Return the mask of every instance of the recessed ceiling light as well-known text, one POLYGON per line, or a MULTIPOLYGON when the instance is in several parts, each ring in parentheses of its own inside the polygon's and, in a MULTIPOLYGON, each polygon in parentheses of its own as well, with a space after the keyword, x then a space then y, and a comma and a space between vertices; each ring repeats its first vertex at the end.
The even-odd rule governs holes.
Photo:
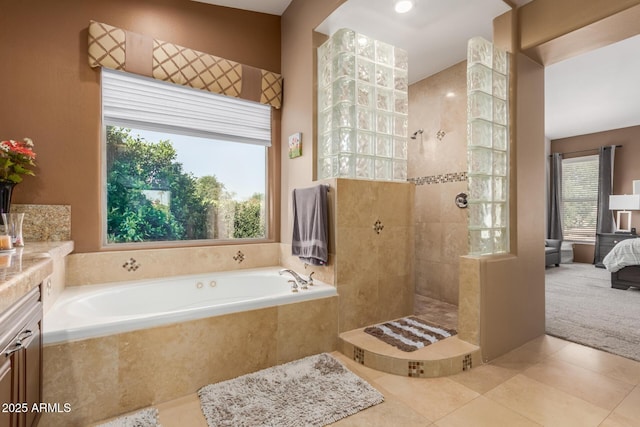
POLYGON ((395 11, 400 14, 405 13, 409 11, 413 8, 414 4, 414 0, 399 0, 395 2, 395 11))

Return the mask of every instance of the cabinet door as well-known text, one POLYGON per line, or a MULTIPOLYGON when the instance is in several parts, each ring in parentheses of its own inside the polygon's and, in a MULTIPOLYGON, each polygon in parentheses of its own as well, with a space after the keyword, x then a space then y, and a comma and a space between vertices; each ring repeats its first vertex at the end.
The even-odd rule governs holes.
POLYGON ((41 342, 41 311, 39 311, 40 317, 33 320, 23 334, 30 336, 24 338, 23 343, 24 347, 20 356, 23 367, 23 375, 22 382, 24 389, 22 395, 23 401, 28 403, 30 409, 26 414, 26 426, 30 427, 35 425, 36 421, 40 416, 39 411, 32 411, 34 404, 37 405, 42 401, 41 396, 41 375, 42 369, 41 351, 42 347, 41 342))
POLYGON ((2 406, 0 413, 0 426, 17 426, 17 419, 15 411, 7 405, 17 402, 17 382, 14 377, 13 360, 13 356, 5 356, 3 353, 0 357, 2 358, 2 363, 0 367, 0 403, 2 406))

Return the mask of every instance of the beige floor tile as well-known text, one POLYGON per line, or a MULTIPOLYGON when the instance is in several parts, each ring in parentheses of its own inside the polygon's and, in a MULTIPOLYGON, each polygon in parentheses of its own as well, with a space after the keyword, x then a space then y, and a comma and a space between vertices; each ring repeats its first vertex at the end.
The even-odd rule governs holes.
POLYGON ((640 384, 640 362, 635 361, 588 347, 573 343, 569 344, 551 357, 558 358, 579 366, 601 373, 613 378, 635 385, 640 384))
POLYGON ((514 370, 490 364, 486 364, 476 368, 448 377, 450 379, 475 391, 481 394, 483 394, 499 385, 510 378, 516 375, 519 371, 514 370))
POLYGON ((482 396, 479 397, 457 410, 438 421, 434 424, 439 427, 493 427, 498 426, 521 427, 534 427, 540 425, 513 411, 493 401, 482 396))
POLYGON ((559 359, 548 359, 526 370, 522 373, 532 379, 551 386, 605 409, 612 410, 629 394, 633 386, 629 384, 579 366, 574 365, 559 359))
POLYGON ((546 335, 543 335, 530 341, 510 352, 490 362, 491 364, 510 369, 521 371, 528 368, 532 365, 539 362, 561 350, 569 344, 568 342, 557 338, 546 335))
POLYGON ((485 397, 511 409, 532 420, 547 427, 557 426, 562 427, 575 427, 597 426, 609 415, 609 411, 596 406, 562 391, 529 378, 524 375, 519 374, 485 394, 485 397))
MULTIPOLYGON (((435 421, 463 406, 478 396, 479 394, 468 388, 447 378, 436 378, 420 379, 397 376, 389 374, 376 379, 374 386, 378 385, 430 420, 435 421)), ((386 397, 385 392, 381 390, 386 397)))
POLYGON ((614 413, 621 415, 626 418, 634 420, 640 425, 640 386, 636 386, 614 411, 614 413))
POLYGON ((399 400, 391 396, 385 398, 385 402, 359 412, 330 425, 337 427, 389 427, 393 426, 412 427, 425 427, 433 425, 428 419, 421 415, 399 400))
POLYGON ((637 419, 633 420, 623 416, 614 412, 601 423, 599 427, 637 427, 638 423, 637 419))
POLYGON ((199 396, 195 393, 187 396, 156 405, 159 412, 159 423, 164 427, 182 427, 186 426, 193 427, 207 427, 207 423, 201 409, 199 396))

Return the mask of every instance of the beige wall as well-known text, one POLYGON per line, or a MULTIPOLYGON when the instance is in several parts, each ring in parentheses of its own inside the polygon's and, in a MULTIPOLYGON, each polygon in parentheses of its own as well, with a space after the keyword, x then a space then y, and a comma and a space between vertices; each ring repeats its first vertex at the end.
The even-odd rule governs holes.
POLYGON ((467 102, 466 77, 466 60, 409 86, 409 134, 423 128, 425 133, 408 142, 408 177, 416 183, 415 198, 415 260, 416 294, 458 305, 459 257, 468 253, 467 224, 467 210, 458 208, 453 201, 458 193, 469 191, 466 178, 467 164, 466 136, 467 132, 466 106, 467 102), (441 140, 437 139, 436 134, 440 129, 447 134, 441 140))
POLYGON ((87 26, 91 19, 275 72, 280 72, 280 17, 220 7, 184 0, 69 0, 62 2, 25 2, 3 1, 0 16, 0 73, 0 139, 31 137, 36 145, 38 169, 36 177, 27 177, 14 191, 14 203, 72 205, 72 237, 76 252, 92 252, 100 249, 100 101, 99 70, 88 67, 87 52, 87 26))
POLYGON ((518 14, 521 23, 520 46, 525 53, 538 62, 548 65, 590 50, 607 45, 639 33, 640 29, 636 24, 640 18, 640 0, 535 0, 519 9, 518 14))
POLYGON ((302 0, 293 0, 282 17, 282 65, 281 72, 285 80, 281 128, 283 144, 290 134, 302 132, 303 156, 289 160, 287 150, 282 150, 281 177, 281 242, 291 244, 292 218, 291 193, 294 188, 310 186, 315 178, 315 129, 316 95, 315 69, 316 65, 315 46, 320 44, 318 38, 314 36, 314 29, 341 4, 347 0, 306 1, 302 0))
MULTIPOLYGON (((622 148, 616 149, 615 160, 613 194, 633 194, 632 180, 640 180, 640 169, 637 162, 640 157, 640 125, 626 128, 559 139, 551 141, 551 153, 569 153, 577 151, 595 149, 592 151, 573 154, 568 154, 565 158, 583 155, 597 154, 597 149, 602 146, 609 145, 622 145, 622 148)), ((593 245, 581 245, 578 261, 591 263, 593 259, 593 245)), ((633 211, 632 216, 632 225, 640 229, 640 211, 633 211)))

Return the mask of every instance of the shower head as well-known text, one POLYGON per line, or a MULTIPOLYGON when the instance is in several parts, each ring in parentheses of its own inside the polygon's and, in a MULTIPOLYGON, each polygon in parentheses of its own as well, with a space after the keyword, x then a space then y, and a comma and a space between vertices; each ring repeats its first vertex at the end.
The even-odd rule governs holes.
POLYGON ((416 131, 412 134, 411 139, 416 139, 418 134, 421 134, 425 131, 422 129, 420 129, 416 131))

